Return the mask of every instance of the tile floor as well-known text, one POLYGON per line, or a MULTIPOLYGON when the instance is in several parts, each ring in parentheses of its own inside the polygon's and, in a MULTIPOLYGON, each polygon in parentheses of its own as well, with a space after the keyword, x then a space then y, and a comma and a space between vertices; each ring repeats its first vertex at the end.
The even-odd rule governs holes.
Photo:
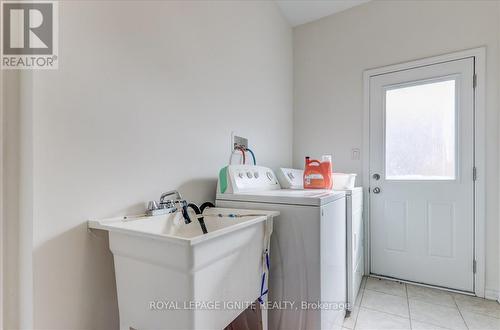
POLYGON ((402 283, 374 278, 364 278, 361 288, 350 316, 344 320, 343 329, 354 329, 358 330, 369 329, 375 330, 398 329, 416 329, 420 330, 457 329, 482 330, 500 329, 500 306, 497 302, 439 290, 402 283))

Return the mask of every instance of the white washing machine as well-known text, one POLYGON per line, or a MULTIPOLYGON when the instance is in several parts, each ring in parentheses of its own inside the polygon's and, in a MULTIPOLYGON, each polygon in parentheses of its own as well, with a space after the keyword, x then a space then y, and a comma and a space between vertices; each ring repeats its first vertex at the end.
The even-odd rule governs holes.
MULTIPOLYGON (((355 300, 359 291, 364 273, 364 250, 363 205, 363 191, 362 187, 355 187, 352 189, 343 190, 346 195, 346 218, 347 240, 347 300, 349 307, 349 311, 354 306, 355 300)), ((282 188, 293 189, 303 189, 303 170, 298 169, 280 168, 277 172, 278 180, 282 188)))
POLYGON ((346 309, 346 209, 345 192, 335 192, 327 190, 298 190, 282 189, 273 171, 266 167, 246 165, 230 165, 221 171, 217 188, 216 206, 221 207, 273 210, 280 211, 280 216, 274 220, 274 228, 271 244, 271 259, 269 289, 269 318, 268 329, 273 330, 288 330, 341 329, 346 309))

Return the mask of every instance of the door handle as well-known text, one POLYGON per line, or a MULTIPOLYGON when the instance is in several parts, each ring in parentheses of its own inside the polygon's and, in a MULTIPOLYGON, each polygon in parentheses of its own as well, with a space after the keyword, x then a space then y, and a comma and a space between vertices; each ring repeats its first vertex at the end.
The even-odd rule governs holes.
POLYGON ((374 173, 372 177, 374 177, 372 178, 378 181, 380 179, 380 175, 376 173, 375 175, 374 173))
POLYGON ((373 190, 373 193, 378 194, 382 191, 381 190, 379 187, 375 187, 373 190))

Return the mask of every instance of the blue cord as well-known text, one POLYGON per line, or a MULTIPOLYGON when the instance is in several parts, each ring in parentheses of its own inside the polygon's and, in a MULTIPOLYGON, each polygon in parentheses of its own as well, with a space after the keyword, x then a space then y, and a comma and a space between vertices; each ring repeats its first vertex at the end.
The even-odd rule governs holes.
POLYGON ((251 153, 253 160, 255 166, 256 164, 256 158, 254 153, 251 149, 247 148, 246 150, 251 153))
MULTIPOLYGON (((266 270, 263 269, 261 284, 261 294, 258 298, 258 302, 259 300, 260 304, 264 304, 264 300, 263 299, 266 294, 268 294, 269 290, 270 289, 265 289, 266 270)), ((269 254, 267 248, 265 251, 265 255, 266 261, 267 270, 268 272, 270 268, 269 261, 269 254)))

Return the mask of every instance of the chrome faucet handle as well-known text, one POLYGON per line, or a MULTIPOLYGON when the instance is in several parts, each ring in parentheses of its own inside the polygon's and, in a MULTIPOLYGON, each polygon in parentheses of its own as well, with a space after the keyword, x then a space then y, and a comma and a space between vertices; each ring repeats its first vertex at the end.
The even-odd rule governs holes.
POLYGON ((157 201, 150 201, 148 202, 147 211, 149 211, 158 210, 160 207, 157 201))

